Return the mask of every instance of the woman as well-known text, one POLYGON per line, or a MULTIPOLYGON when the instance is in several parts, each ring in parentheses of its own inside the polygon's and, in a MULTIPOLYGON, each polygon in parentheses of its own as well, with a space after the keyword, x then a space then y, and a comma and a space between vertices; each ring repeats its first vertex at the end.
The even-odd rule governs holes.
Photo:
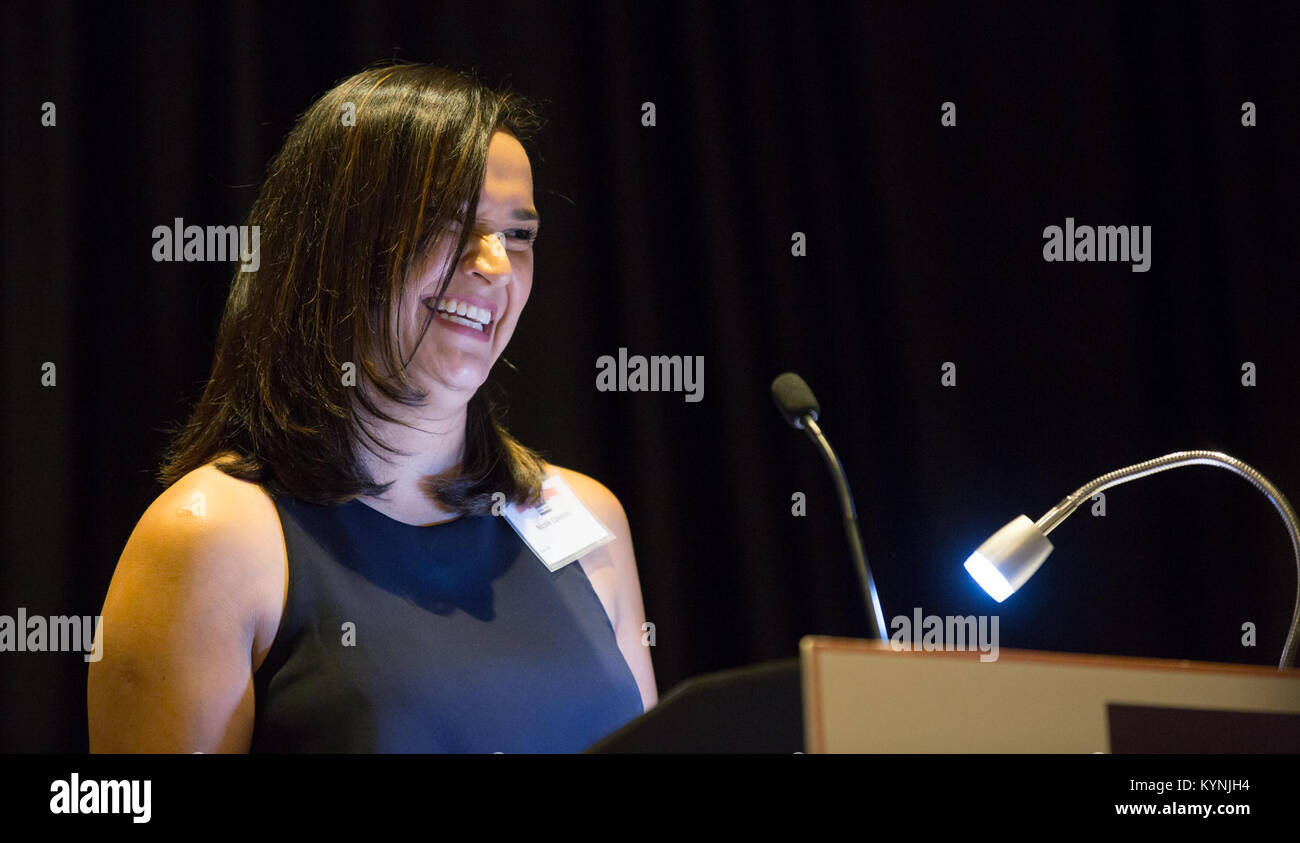
POLYGON ((88 695, 91 751, 190 752, 512 752, 581 750, 657 702, 649 650, 642 643, 644 612, 627 520, 617 499, 598 482, 547 464, 503 429, 481 387, 511 338, 530 293, 538 225, 526 143, 538 119, 516 96, 493 92, 467 76, 418 64, 368 69, 332 89, 302 116, 275 160, 249 220, 260 232, 260 266, 237 274, 220 327, 213 371, 199 404, 176 440, 160 475, 168 488, 145 512, 124 549, 103 607, 104 657, 90 668, 88 695), (534 504, 546 475, 557 474, 616 540, 551 573, 498 515, 501 503, 534 504))

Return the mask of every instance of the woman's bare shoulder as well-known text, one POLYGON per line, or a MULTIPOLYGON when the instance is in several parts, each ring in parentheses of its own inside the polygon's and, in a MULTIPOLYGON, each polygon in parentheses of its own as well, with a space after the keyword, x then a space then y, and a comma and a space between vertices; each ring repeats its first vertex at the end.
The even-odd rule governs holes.
POLYGON ((101 629, 106 629, 102 659, 90 667, 87 689, 91 751, 247 751, 253 723, 252 673, 260 666, 276 633, 286 592, 287 568, 283 539, 273 501, 259 486, 229 476, 210 464, 188 473, 157 496, 136 524, 116 566, 101 613, 101 629))
POLYGON ((154 499, 137 524, 123 552, 113 579, 132 593, 167 591, 189 600, 223 602, 250 631, 254 666, 259 665, 274 638, 287 594, 287 552, 277 509, 271 497, 258 484, 232 477, 211 463, 186 474, 154 499))
POLYGON ((548 475, 557 475, 561 477, 582 503, 602 521, 624 521, 625 517, 621 504, 616 496, 602 483, 587 475, 571 469, 547 463, 545 467, 548 475))
POLYGON ((249 548, 268 543, 272 551, 282 539, 278 515, 271 497, 257 484, 223 473, 215 461, 188 473, 166 489, 151 503, 135 529, 154 539, 169 537, 175 541, 196 540, 223 546, 249 548))

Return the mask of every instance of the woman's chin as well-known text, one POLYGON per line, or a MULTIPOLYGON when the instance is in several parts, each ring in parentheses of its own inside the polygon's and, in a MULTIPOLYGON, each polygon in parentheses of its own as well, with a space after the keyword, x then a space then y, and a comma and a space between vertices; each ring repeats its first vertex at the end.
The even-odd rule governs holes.
POLYGON ((467 361, 459 365, 453 366, 444 365, 430 368, 426 386, 456 393, 463 393, 467 401, 487 379, 489 368, 481 361, 467 361))
POLYGON ((417 356, 413 370, 417 372, 424 388, 452 394, 463 393, 464 400, 468 400, 488 378, 495 360, 488 343, 474 341, 471 346, 462 338, 456 337, 446 340, 440 337, 444 341, 432 343, 417 356))

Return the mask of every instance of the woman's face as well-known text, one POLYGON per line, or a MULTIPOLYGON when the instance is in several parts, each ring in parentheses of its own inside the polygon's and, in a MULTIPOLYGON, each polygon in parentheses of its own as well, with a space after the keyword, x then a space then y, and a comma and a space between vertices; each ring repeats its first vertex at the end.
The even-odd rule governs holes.
POLYGON ((449 283, 440 308, 412 356, 410 349, 420 337, 460 230, 448 231, 411 275, 399 314, 401 350, 412 357, 407 370, 420 388, 461 393, 466 402, 482 384, 509 341, 530 294, 533 270, 533 245, 540 224, 534 204, 531 166, 522 145, 510 134, 498 130, 491 139, 477 212, 465 251, 449 283))

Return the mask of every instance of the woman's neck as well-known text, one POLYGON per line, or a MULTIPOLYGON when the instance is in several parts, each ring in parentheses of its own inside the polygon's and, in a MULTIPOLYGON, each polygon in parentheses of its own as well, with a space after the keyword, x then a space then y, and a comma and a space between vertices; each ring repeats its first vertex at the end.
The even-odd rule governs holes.
POLYGON ((456 468, 463 459, 466 434, 467 404, 454 407, 409 407, 404 405, 384 406, 385 412, 408 423, 404 424, 367 419, 367 425, 378 440, 395 449, 393 454, 371 444, 377 454, 363 445, 358 450, 358 457, 375 482, 393 484, 382 497, 362 496, 362 502, 398 521, 420 525, 437 523, 455 518, 458 514, 444 508, 429 498, 420 486, 423 478, 456 468))

